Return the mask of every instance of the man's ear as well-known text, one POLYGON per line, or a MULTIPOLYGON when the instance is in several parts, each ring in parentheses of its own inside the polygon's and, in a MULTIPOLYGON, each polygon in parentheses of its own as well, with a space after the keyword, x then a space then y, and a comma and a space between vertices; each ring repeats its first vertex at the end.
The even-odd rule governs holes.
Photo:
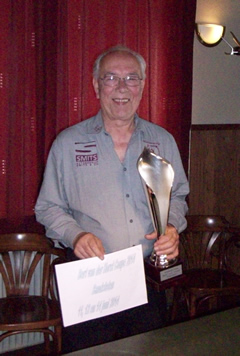
POLYGON ((96 97, 98 100, 99 98, 99 83, 97 79, 95 78, 93 78, 93 86, 95 91, 96 97))

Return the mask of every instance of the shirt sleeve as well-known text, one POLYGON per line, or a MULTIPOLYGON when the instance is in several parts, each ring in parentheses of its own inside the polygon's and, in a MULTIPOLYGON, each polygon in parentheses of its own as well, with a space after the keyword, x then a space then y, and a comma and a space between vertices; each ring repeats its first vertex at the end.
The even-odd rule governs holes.
POLYGON ((189 193, 189 185, 182 163, 178 148, 174 139, 172 138, 170 149, 171 155, 170 161, 173 167, 174 171, 174 180, 171 193, 169 212, 169 216, 168 223, 172 224, 177 229, 179 234, 186 228, 187 224, 185 216, 188 210, 188 207, 186 202, 186 198, 189 193))
POLYGON ((63 178, 63 164, 61 144, 57 138, 53 144, 49 154, 45 171, 43 181, 35 207, 36 218, 38 222, 45 226, 47 236, 62 242, 67 247, 73 247, 73 242, 76 236, 83 231, 72 215, 64 189, 63 178))

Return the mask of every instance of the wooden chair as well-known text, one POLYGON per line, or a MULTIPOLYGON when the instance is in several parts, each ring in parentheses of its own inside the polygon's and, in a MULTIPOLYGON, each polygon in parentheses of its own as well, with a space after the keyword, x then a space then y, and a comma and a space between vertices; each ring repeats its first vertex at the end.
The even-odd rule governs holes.
POLYGON ((183 296, 187 306, 188 314, 191 319, 201 312, 207 313, 215 308, 221 310, 224 298, 232 296, 235 299, 240 296, 240 276, 227 269, 226 261, 226 247, 229 243, 231 236, 228 223, 223 216, 200 216, 194 215, 192 216, 187 216, 188 227, 180 236, 180 241, 183 252, 185 265, 185 274, 186 278, 182 285, 174 289, 172 316, 172 320, 176 319, 178 310, 179 299, 183 296))
POLYGON ((54 350, 54 355, 61 354, 61 341, 62 323, 60 307, 59 303, 55 297, 53 281, 53 264, 65 261, 64 254, 64 250, 54 248, 53 242, 44 235, 33 233, 14 233, 10 234, 0 234, 0 272, 6 291, 6 297, 0 299, 0 329, 3 333, 0 336, 0 342, 7 337, 21 333, 32 332, 39 332, 44 334, 44 338, 46 349, 46 353, 50 353, 50 334, 53 340, 54 350), (37 272, 39 275, 39 285, 41 286, 39 295, 33 295, 30 287, 33 275, 37 272), (53 255, 56 256, 52 265, 53 255), (42 263, 42 267, 38 266, 42 263))

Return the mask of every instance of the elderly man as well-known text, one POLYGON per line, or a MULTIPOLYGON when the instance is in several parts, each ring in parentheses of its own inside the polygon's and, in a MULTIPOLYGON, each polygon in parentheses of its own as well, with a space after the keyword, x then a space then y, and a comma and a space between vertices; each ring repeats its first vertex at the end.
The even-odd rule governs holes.
MULTIPOLYGON (((189 191, 188 183, 182 165, 178 149, 172 136, 164 129, 138 117, 136 112, 142 97, 145 81, 145 61, 139 54, 125 47, 119 46, 110 49, 99 56, 94 64, 93 81, 96 97, 100 100, 101 110, 93 117, 69 128, 60 133, 54 143, 50 152, 42 186, 35 209, 37 220, 45 226, 47 235, 73 251, 72 256, 82 259, 96 256, 103 260, 105 254, 138 244, 142 244, 144 256, 149 255, 153 248, 158 255, 166 254, 168 259, 178 256, 179 234, 186 226, 185 216, 187 209, 185 198, 189 191), (175 174, 170 203, 169 220, 165 233, 158 241, 154 230, 142 182, 137 169, 137 160, 145 146, 165 158, 172 164, 175 174)), ((140 324, 146 325, 146 329, 162 326, 161 313, 154 312, 156 324, 149 327, 145 314, 151 316, 151 311, 142 312, 140 308, 134 308, 134 317, 131 311, 116 314, 110 328, 106 323, 107 334, 121 318, 121 323, 132 324, 134 331, 127 331, 131 333, 144 331, 140 324), (136 317, 136 309, 140 312, 136 317)), ((164 309, 165 303, 161 293, 158 297, 153 291, 149 291, 149 305, 150 309, 152 299, 164 309)), ((96 341, 96 332, 92 343, 111 340, 111 336, 96 341)), ((126 335, 114 332, 112 339, 126 335)), ((78 343, 74 348, 80 348, 90 345, 78 343)), ((128 330, 124 325, 120 329, 128 330)))

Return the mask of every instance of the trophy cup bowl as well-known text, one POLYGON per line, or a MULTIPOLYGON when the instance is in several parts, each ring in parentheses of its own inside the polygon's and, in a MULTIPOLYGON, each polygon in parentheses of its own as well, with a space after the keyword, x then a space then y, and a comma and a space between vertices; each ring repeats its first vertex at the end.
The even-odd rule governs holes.
MULTIPOLYGON (((164 234, 166 229, 168 218, 171 191, 174 178, 174 172, 170 162, 152 152, 147 148, 145 147, 137 162, 137 167, 144 184, 143 185, 146 195, 153 224, 157 232, 157 238, 159 239, 162 234, 164 234)), ((178 276, 182 275, 182 265, 176 258, 168 260, 166 255, 157 256, 153 249, 152 254, 145 259, 145 263, 146 273, 148 273, 161 282, 165 281, 178 276)))

